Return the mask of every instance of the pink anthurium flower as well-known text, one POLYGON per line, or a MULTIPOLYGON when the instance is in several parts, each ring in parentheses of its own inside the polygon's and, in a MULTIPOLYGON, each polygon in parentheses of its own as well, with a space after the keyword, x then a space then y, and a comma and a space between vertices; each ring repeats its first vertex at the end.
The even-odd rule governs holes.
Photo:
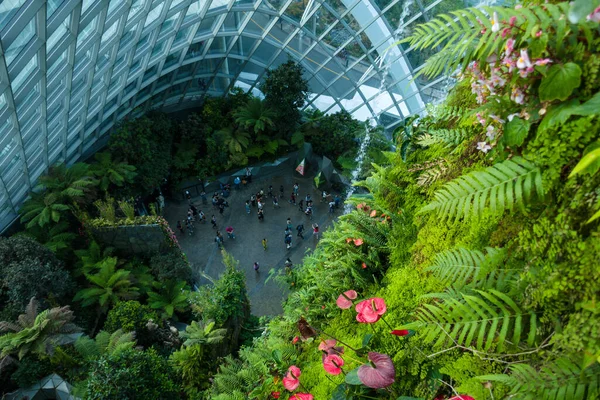
POLYGON ((292 344, 296 344, 299 340, 299 338, 300 337, 296 336, 292 339, 292 344))
POLYGON ((353 304, 352 300, 356 299, 357 295, 356 291, 352 290, 349 290, 340 295, 336 301, 337 306, 342 309, 349 309, 352 305, 353 304))
POLYGON ((290 400, 313 400, 314 398, 315 397, 311 394, 305 393, 296 393, 290 397, 290 400))
POLYGON ((353 240, 354 243, 357 247, 362 245, 364 242, 362 238, 357 238, 353 240))
POLYGON ((395 369, 391 358, 387 355, 374 352, 368 352, 368 358, 372 365, 368 364, 362 365, 357 372, 359 379, 365 386, 376 389, 388 387, 394 383, 395 379, 395 369))
POLYGON ((372 323, 377 322, 386 311, 387 310, 386 305, 384 299, 380 298, 372 298, 370 299, 364 300, 357 304, 355 308, 358 313, 356 317, 357 321, 363 323, 372 323))
POLYGON ((322 351, 326 351, 332 348, 336 345, 337 341, 334 339, 329 339, 325 340, 322 340, 318 347, 318 349, 322 351))
POLYGON ((375 217, 377 214, 377 210, 372 210, 370 214, 370 217, 375 217))
POLYGON ((293 391, 297 389, 299 385, 299 378, 301 374, 301 371, 296 365, 290 366, 286 375, 282 380, 284 388, 289 391, 293 391))
POLYGON ((331 354, 326 356, 323 362, 323 366, 326 372, 333 375, 339 375, 342 371, 341 367, 344 365, 344 361, 339 355, 331 354))
POLYGON ((449 399, 450 400, 476 400, 472 397, 467 395, 458 395, 460 396, 455 396, 449 399))
POLYGON ((585 18, 589 21, 597 22, 600 23, 600 6, 599 6, 589 15, 585 18))

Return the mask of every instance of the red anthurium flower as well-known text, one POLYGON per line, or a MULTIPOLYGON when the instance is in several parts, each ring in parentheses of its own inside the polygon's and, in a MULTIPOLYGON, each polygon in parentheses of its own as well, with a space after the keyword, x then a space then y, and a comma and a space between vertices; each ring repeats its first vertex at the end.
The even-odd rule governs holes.
POLYGON ((372 210, 370 214, 370 217, 374 217, 377 216, 377 210, 372 210))
POLYGON ((357 372, 359 379, 365 386, 376 389, 388 387, 394 383, 395 379, 395 369, 391 359, 388 355, 372 352, 368 352, 368 359, 373 363, 374 367, 368 364, 362 365, 357 372))
POLYGON ((380 318, 387 310, 386 305, 384 299, 380 298, 372 298, 370 299, 364 300, 358 303, 355 308, 358 313, 356 317, 357 321, 363 323, 372 323, 377 322, 380 318))
POLYGON ((280 396, 280 392, 272 392, 271 395, 273 398, 278 399, 280 396))
POLYGON ((330 374, 335 375, 339 375, 342 370, 341 368, 344 364, 344 360, 339 356, 335 354, 331 354, 326 356, 323 362, 324 369, 330 374))
POLYGON ((367 268, 367 266, 365 262, 362 263, 362 268, 365 269, 367 268))
POLYGON ((296 365, 290 366, 286 375, 283 379, 283 387, 289 391, 293 391, 297 389, 299 385, 299 377, 301 374, 300 370, 296 365))
POLYGON ((342 309, 348 309, 352 306, 353 302, 351 301, 357 298, 357 292, 353 290, 349 290, 340 295, 336 301, 337 306, 342 309))
POLYGON ((296 336, 292 339, 292 344, 296 344, 299 340, 299 338, 300 337, 296 336))
POLYGON ((318 347, 318 349, 322 351, 326 351, 332 348, 336 345, 337 341, 333 339, 329 339, 325 340, 322 340, 318 347))
POLYGON ((357 247, 362 245, 364 242, 362 238, 357 238, 353 240, 354 243, 357 247))
POLYGON ((472 397, 467 395, 458 395, 460 396, 455 396, 450 399, 451 400, 476 400, 472 397))
POLYGON ((390 333, 397 336, 406 336, 410 334, 411 333, 407 330, 394 330, 390 332, 390 333))
POLYGON ((312 394, 304 393, 296 393, 290 397, 290 400, 314 400, 314 396, 312 394))

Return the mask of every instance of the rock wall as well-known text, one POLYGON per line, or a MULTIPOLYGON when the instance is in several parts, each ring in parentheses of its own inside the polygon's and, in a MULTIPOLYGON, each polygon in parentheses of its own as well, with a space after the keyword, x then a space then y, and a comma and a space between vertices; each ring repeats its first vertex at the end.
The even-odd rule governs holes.
POLYGON ((97 242, 124 252, 131 254, 150 256, 157 253, 161 253, 169 250, 169 244, 161 227, 157 224, 148 224, 144 225, 134 225, 130 226, 124 225, 113 227, 107 227, 93 228, 92 233, 97 242))

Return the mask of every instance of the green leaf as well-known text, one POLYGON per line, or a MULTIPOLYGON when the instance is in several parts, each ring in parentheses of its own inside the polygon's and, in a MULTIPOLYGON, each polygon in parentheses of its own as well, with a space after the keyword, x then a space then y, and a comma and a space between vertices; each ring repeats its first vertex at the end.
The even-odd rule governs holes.
POLYGON ((565 100, 571 95, 573 91, 580 86, 582 70, 577 64, 570 62, 563 65, 559 64, 551 66, 548 71, 547 76, 542 79, 539 90, 539 96, 541 101, 565 100))
POLYGON ((576 24, 585 20, 587 16, 593 12, 596 7, 600 5, 600 0, 576 0, 571 3, 568 15, 570 23, 576 24))
POLYGON ((562 124, 566 122, 570 116, 575 115, 579 107, 579 100, 573 99, 567 102, 561 103, 548 109, 548 110, 544 118, 537 129, 540 133, 548 129, 557 124, 562 124))
POLYGON ((347 373, 345 377, 345 381, 347 384, 354 385, 362 385, 362 383, 359 378, 357 372, 360 367, 357 368, 347 373))
POLYGON ((347 400, 351 399, 346 395, 346 386, 343 382, 342 384, 338 385, 334 391, 332 393, 331 400, 347 400))
POLYGON ((272 354, 273 358, 277 364, 281 364, 282 362, 282 353, 280 350, 276 349, 272 351, 272 354))
POLYGON ((530 126, 529 122, 523 119, 515 117, 510 121, 506 124, 504 136, 504 140, 508 146, 521 146, 528 134, 530 126))
POLYGON ((576 109, 574 114, 583 116, 587 116, 595 114, 600 114, 600 92, 598 92, 589 100, 578 107, 576 109))
POLYGON ((363 336, 362 345, 363 349, 365 347, 367 347, 374 335, 370 333, 368 333, 363 336))
MULTIPOLYGON (((575 167, 569 176, 570 178, 584 171, 590 167, 595 173, 598 169, 598 163, 600 160, 600 148, 596 148, 585 155, 584 155, 577 165, 575 167)), ((598 147, 598 142, 592 144, 598 147)))

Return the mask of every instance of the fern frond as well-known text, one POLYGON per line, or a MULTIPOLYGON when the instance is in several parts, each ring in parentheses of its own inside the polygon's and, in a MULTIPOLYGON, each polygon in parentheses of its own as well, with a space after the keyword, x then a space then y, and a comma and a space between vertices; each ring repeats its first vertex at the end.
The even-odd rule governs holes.
POLYGON ((438 129, 427 131, 422 137, 417 140, 417 144, 424 146, 430 146, 437 143, 442 143, 449 147, 455 145, 457 145, 466 139, 470 135, 466 129, 438 129))
POLYGON ((433 201, 421 209, 419 213, 433 211, 443 219, 455 217, 455 220, 477 217, 487 208, 491 209, 493 213, 500 213, 506 209, 511 210, 516 206, 525 214, 525 206, 533 201, 534 193, 538 198, 542 198, 544 193, 540 168, 520 157, 513 158, 489 167, 482 171, 475 171, 451 181, 435 193, 433 201))
POLYGON ((485 262, 486 258, 491 259, 496 259, 499 254, 506 254, 502 249, 490 248, 486 248, 487 254, 477 250, 469 250, 462 248, 458 248, 437 254, 432 265, 427 269, 432 271, 440 280, 447 284, 451 283, 456 287, 460 287, 465 285, 481 273, 481 265, 485 262))
POLYGON ((428 186, 436 181, 447 171, 447 167, 443 166, 435 167, 422 173, 417 179, 417 185, 422 186, 428 186))
POLYGON ((561 14, 566 15, 569 5, 565 2, 557 5, 547 4, 540 6, 533 6, 516 9, 500 7, 494 7, 470 8, 441 15, 426 23, 418 25, 411 36, 403 40, 416 50, 428 49, 441 47, 440 51, 428 59, 426 63, 416 76, 423 74, 430 78, 434 77, 442 73, 448 73, 454 71, 458 68, 465 69, 470 62, 476 60, 484 61, 492 54, 499 53, 508 38, 503 38, 500 32, 493 32, 490 17, 494 12, 498 14, 499 19, 508 21, 512 16, 516 18, 516 25, 526 33, 535 26, 546 33, 553 24, 557 24, 557 34, 561 35, 567 28, 566 18, 560 18, 561 14))
POLYGON ((479 350, 488 351, 493 345, 500 351, 504 351, 506 343, 511 343, 513 347, 525 341, 528 347, 534 346, 536 340, 537 318, 535 314, 525 312, 508 296, 495 290, 476 290, 474 295, 462 294, 462 299, 448 298, 435 304, 425 304, 416 313, 417 322, 405 325, 402 329, 411 329, 424 332, 424 341, 439 346, 455 344, 466 346, 479 350))
POLYGON ((480 376, 476 379, 483 381, 501 382, 511 389, 510 397, 528 400, 540 399, 575 400, 593 399, 600 397, 600 365, 596 363, 589 367, 582 369, 578 364, 566 358, 560 358, 542 367, 539 371, 526 364, 514 364, 509 366, 511 374, 501 374, 480 376))

